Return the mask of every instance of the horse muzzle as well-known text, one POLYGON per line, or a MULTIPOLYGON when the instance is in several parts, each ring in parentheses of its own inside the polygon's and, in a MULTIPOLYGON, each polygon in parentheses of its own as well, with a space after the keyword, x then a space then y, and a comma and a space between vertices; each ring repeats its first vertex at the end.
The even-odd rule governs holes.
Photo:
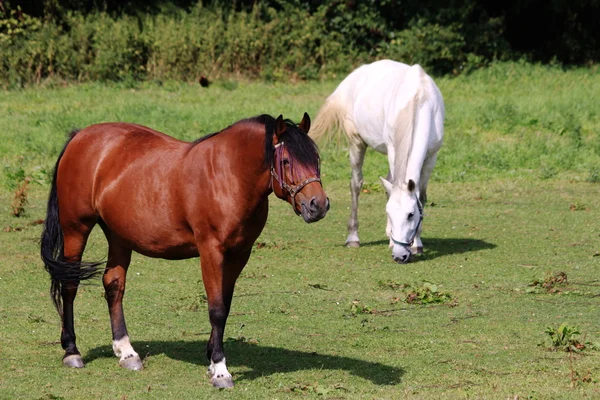
POLYGON ((315 222, 325 217, 325 216, 330 208, 330 204, 328 196, 321 200, 314 196, 308 201, 302 200, 301 203, 301 214, 306 223, 310 223, 315 222))
POLYGON ((409 262, 412 253, 409 247, 404 245, 394 244, 392 247, 392 257, 394 261, 400 264, 404 264, 409 262))

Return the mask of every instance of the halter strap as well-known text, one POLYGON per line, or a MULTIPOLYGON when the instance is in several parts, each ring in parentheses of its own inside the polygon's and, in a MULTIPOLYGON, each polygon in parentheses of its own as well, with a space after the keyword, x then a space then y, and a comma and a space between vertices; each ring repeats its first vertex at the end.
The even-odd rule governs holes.
POLYGON ((420 215, 419 220, 415 229, 412 235, 411 236, 409 241, 405 242, 399 241, 394 239, 392 235, 390 233, 390 239, 391 239, 393 243, 404 246, 408 247, 412 245, 417 234, 423 219, 423 207, 417 195, 415 194, 417 205, 420 215))

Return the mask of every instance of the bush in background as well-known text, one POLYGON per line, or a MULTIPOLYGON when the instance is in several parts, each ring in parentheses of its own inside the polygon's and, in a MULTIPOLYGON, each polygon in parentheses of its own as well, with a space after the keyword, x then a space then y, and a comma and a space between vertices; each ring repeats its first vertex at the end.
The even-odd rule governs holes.
POLYGON ((600 3, 594 0, 582 0, 568 7, 566 2, 558 1, 545 8, 539 24, 526 23, 538 4, 532 0, 512 0, 501 7, 476 0, 383 1, 239 0, 232 2, 214 0, 207 6, 192 0, 149 1, 83 0, 46 0, 12 1, 0 0, 0 84, 6 87, 39 83, 48 78, 71 81, 180 80, 197 80, 201 75, 277 79, 312 79, 347 73, 359 64, 381 58, 391 58, 411 64, 418 63, 435 75, 457 74, 479 68, 493 61, 518 58, 579 64, 597 61, 600 55, 596 21, 590 15, 598 14, 600 3), (532 30, 534 26, 550 26, 558 32, 541 36, 532 30))
POLYGON ((338 34, 326 33, 321 22, 322 13, 309 14, 306 10, 292 8, 279 12, 272 8, 256 7, 249 11, 244 10, 227 13, 217 8, 206 8, 199 4, 189 12, 180 9, 168 14, 111 17, 107 12, 94 12, 87 15, 69 12, 61 17, 61 25, 53 20, 44 20, 12 12, 10 22, 19 29, 4 28, 0 37, 0 80, 4 86, 19 86, 39 83, 47 78, 81 81, 97 80, 104 81, 145 80, 162 80, 171 79, 191 81, 207 74, 213 77, 231 75, 252 78, 278 79, 283 78, 314 79, 330 71, 345 71, 358 59, 354 50, 345 47, 338 34))

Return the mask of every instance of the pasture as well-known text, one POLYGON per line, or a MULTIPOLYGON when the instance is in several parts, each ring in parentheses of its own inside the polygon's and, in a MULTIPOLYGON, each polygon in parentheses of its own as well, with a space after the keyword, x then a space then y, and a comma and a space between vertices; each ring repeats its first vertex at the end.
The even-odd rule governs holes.
MULTIPOLYGON (((364 166, 365 182, 359 208, 362 248, 344 248, 350 201, 348 155, 343 140, 322 145, 322 178, 332 206, 324 220, 307 226, 286 204, 271 196, 269 220, 237 285, 225 335, 227 363, 237 385, 230 391, 213 390, 206 374, 205 347, 210 331, 198 260, 166 261, 133 254, 124 304, 132 344, 144 359, 144 372, 123 371, 112 353, 108 314, 101 284, 82 286, 74 306, 78 344, 87 367, 77 371, 61 365, 60 322, 48 295, 49 279, 39 257, 38 242, 52 168, 69 130, 103 121, 133 121, 189 141, 225 127, 242 118, 266 112, 299 121, 305 110, 313 117, 340 80, 289 85, 224 81, 208 87, 173 82, 121 85, 42 86, 21 91, 0 92, 0 155, 3 170, 0 179, 0 398, 62 399, 215 398, 250 399, 372 399, 487 398, 576 399, 600 397, 600 105, 600 74, 596 68, 569 71, 523 64, 499 64, 465 77, 436 79, 446 103, 445 142, 429 185, 423 232, 424 254, 404 265, 393 263, 385 234, 385 194, 377 177, 387 174, 386 158, 369 150, 364 166), (557 330, 562 323, 579 328, 580 335, 564 338, 563 343, 586 346, 576 353, 553 348, 547 328, 557 330), (11 216, 14 193, 25 177, 30 179, 23 216, 11 216)), ((97 228, 89 241, 86 258, 99 259, 106 255, 106 242, 97 228)))

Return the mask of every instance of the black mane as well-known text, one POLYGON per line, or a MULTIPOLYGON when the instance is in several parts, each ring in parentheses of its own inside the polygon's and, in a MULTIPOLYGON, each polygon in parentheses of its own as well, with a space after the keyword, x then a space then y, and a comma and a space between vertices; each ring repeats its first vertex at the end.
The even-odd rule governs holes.
MULTIPOLYGON (((319 163, 319 153, 318 148, 314 141, 293 122, 287 118, 285 122, 287 129, 280 137, 280 141, 284 142, 290 156, 291 157, 301 163, 307 165, 319 163)), ((273 163, 274 154, 272 142, 277 119, 267 114, 260 115, 241 120, 220 131, 209 134, 190 143, 194 146, 228 129, 232 126, 241 123, 254 122, 265 126, 265 164, 269 166, 273 163)))

